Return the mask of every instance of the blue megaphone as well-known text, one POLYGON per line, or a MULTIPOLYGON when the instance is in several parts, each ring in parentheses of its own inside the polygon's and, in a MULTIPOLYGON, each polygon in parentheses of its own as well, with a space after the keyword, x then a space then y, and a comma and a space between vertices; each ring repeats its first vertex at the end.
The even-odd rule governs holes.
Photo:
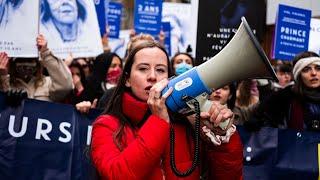
POLYGON ((250 78, 251 79, 269 79, 278 80, 274 71, 267 57, 254 35, 245 18, 241 17, 242 22, 233 38, 230 41, 218 54, 204 63, 170 80, 166 88, 161 92, 163 93, 167 91, 170 87, 174 88, 172 94, 167 98, 166 103, 167 107, 172 111, 184 114, 194 110, 192 108, 188 102, 189 97, 200 101, 200 111, 208 111, 207 99, 207 95, 211 94, 212 90, 218 89, 232 82, 250 78))

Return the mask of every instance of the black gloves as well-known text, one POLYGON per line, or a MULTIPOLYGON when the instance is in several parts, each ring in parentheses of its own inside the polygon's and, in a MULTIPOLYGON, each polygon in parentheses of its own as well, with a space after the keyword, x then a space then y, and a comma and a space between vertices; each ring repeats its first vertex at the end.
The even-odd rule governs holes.
POLYGON ((16 107, 20 105, 22 101, 28 97, 27 92, 23 90, 10 90, 5 93, 6 95, 6 104, 12 107, 16 107))

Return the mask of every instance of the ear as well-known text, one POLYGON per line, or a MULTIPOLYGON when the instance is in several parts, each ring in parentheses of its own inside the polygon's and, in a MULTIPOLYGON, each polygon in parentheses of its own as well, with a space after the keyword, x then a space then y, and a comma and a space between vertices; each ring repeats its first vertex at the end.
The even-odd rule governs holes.
POLYGON ((232 97, 231 93, 228 97, 228 99, 229 101, 232 97))
POLYGON ((131 87, 130 79, 129 77, 126 81, 125 86, 127 87, 131 87))

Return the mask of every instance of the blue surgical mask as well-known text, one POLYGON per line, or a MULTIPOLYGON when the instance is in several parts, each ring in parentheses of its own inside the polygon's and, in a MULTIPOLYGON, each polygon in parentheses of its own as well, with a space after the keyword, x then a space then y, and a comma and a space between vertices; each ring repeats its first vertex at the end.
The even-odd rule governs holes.
POLYGON ((178 64, 175 69, 175 74, 178 75, 179 75, 191 69, 192 67, 193 66, 184 62, 181 62, 183 63, 178 64))

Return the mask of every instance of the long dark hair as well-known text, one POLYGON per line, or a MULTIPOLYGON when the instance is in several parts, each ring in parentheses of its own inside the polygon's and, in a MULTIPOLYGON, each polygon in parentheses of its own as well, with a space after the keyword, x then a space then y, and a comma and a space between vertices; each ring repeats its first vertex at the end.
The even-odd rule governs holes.
POLYGON ((227 101, 227 107, 232 110, 233 108, 234 110, 236 99, 236 83, 231 83, 227 86, 229 86, 231 98, 230 97, 227 101))
POLYGON ((74 67, 78 69, 80 74, 80 80, 84 88, 87 86, 87 83, 84 71, 82 67, 78 61, 77 60, 73 60, 69 66, 69 68, 74 67))
POLYGON ((122 105, 122 101, 123 95, 125 92, 129 92, 132 90, 129 88, 125 86, 126 82, 129 77, 131 72, 132 66, 135 60, 135 56, 137 52, 143 49, 148 48, 154 48, 154 47, 158 48, 163 51, 166 55, 167 56, 168 70, 168 78, 171 74, 171 71, 169 67, 169 58, 167 53, 164 47, 158 43, 154 41, 146 41, 139 44, 132 49, 126 59, 126 62, 124 67, 123 72, 115 89, 112 95, 108 104, 103 113, 104 114, 108 114, 114 116, 119 119, 120 125, 117 131, 113 135, 115 143, 120 150, 123 150, 124 146, 123 142, 123 137, 124 129, 125 125, 132 127, 130 120, 126 118, 124 114, 123 115, 122 105))
POLYGON ((110 52, 104 52, 96 57, 96 58, 93 62, 92 70, 91 74, 88 78, 87 80, 88 90, 88 96, 91 101, 95 99, 96 98, 101 98, 104 92, 104 90, 101 85, 102 83, 106 83, 106 75, 112 63, 112 59, 117 56, 120 60, 121 64, 122 67, 122 60, 117 54, 110 52))

